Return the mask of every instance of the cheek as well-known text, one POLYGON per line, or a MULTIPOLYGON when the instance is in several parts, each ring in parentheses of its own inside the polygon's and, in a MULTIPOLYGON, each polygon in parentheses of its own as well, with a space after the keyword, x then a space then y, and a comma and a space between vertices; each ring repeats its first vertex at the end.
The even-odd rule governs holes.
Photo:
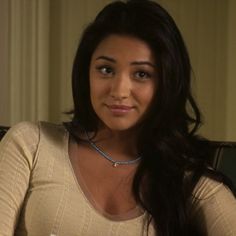
POLYGON ((93 77, 90 81, 90 98, 93 105, 97 105, 102 102, 106 99, 109 93, 109 86, 106 82, 106 81, 101 80, 94 78, 93 77))
POLYGON ((99 83, 97 81, 96 76, 93 70, 90 70, 89 77, 90 94, 90 98, 92 101, 96 98, 98 93, 99 93, 99 83))
POLYGON ((145 107, 149 107, 149 106, 152 102, 155 95, 155 89, 153 85, 149 85, 151 86, 147 86, 144 90, 144 88, 139 90, 139 96, 141 101, 140 101, 145 107))

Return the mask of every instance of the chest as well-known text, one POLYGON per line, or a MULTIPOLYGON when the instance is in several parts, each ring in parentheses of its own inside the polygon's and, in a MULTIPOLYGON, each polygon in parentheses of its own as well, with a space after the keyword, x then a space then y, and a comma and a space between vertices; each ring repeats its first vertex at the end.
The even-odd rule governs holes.
POLYGON ((76 177, 66 153, 60 151, 51 153, 47 149, 47 154, 43 150, 39 152, 38 161, 32 173, 30 184, 24 203, 21 210, 21 216, 16 229, 15 235, 19 236, 28 235, 72 235, 70 236, 86 235, 90 236, 95 235, 99 232, 100 235, 146 235, 145 230, 145 215, 131 217, 128 221, 113 219, 96 209, 86 195, 79 182, 77 182, 76 177))
POLYGON ((86 195, 89 200, 91 201, 95 208, 99 208, 100 210, 109 214, 116 215, 126 214, 128 212, 132 211, 136 208, 136 203, 133 196, 132 191, 132 185, 134 174, 134 169, 123 168, 123 166, 113 167, 111 163, 104 159, 102 157, 91 152, 85 148, 81 148, 79 152, 71 150, 70 157, 76 178, 86 195))

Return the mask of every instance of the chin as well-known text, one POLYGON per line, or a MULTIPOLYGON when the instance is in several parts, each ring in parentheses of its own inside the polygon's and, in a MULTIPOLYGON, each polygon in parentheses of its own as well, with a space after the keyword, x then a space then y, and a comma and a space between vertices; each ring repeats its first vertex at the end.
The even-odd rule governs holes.
POLYGON ((137 125, 135 124, 137 123, 131 123, 133 124, 127 123, 123 123, 125 122, 119 123, 121 122, 117 123, 119 122, 115 123, 114 122, 112 123, 105 123, 105 126, 109 128, 110 130, 117 131, 126 131, 130 130, 137 125))

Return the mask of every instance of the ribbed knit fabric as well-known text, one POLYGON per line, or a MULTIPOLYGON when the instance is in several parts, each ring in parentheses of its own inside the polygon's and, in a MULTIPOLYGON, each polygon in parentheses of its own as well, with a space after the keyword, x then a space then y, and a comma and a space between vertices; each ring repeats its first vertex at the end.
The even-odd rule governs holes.
MULTIPOLYGON (((27 122, 22 122, 10 129, 10 130, 0 143, 0 236, 9 236, 13 235, 20 236, 111 236, 136 236, 147 235, 146 228, 146 214, 127 219, 123 219, 119 216, 117 220, 105 216, 94 207, 84 193, 83 189, 78 183, 73 172, 68 154, 68 143, 69 137, 68 133, 63 126, 46 123, 42 123, 35 124, 27 122)), ((218 236, 236 236, 236 201, 228 189, 222 184, 204 177, 201 180, 194 191, 194 197, 190 207, 193 218, 202 230, 203 235, 218 236)), ((149 232, 149 236, 154 236, 154 231, 151 225, 149 232)))

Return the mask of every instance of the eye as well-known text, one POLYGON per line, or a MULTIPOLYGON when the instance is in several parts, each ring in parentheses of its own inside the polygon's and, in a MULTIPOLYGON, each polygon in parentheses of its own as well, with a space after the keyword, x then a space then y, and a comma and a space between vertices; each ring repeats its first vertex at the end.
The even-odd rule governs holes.
POLYGON ((135 73, 135 78, 141 80, 150 79, 152 77, 151 73, 150 73, 143 71, 138 71, 136 72, 135 73))
POLYGON ((114 73, 113 69, 109 66, 99 66, 95 68, 103 75, 106 76, 110 76, 114 74, 114 73))

